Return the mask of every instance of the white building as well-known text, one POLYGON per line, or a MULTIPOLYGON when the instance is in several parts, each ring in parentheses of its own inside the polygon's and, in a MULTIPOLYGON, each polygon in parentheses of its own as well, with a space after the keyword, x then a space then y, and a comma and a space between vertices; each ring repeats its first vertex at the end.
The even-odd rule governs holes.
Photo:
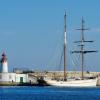
POLYGON ((7 58, 5 53, 3 53, 2 56, 0 63, 0 83, 4 82, 3 83, 7 82, 8 84, 8 82, 11 83, 11 82, 18 83, 27 83, 29 81, 28 78, 28 74, 23 74, 13 73, 9 73, 8 70, 8 63, 7 58))

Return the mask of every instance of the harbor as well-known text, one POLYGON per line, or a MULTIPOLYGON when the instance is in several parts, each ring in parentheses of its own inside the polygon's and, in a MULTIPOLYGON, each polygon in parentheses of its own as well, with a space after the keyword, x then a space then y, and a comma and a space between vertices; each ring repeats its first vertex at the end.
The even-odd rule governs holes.
MULTIPOLYGON (((15 72, 8 72, 9 67, 8 64, 8 59, 5 53, 3 53, 1 59, 0 78, 0 86, 39 86, 39 85, 43 86, 41 85, 45 86, 50 85, 44 82, 46 81, 43 81, 43 79, 44 79, 59 80, 57 81, 62 80, 63 82, 63 75, 64 75, 63 71, 39 71, 19 70, 17 69, 13 71, 15 72), (42 82, 43 83, 39 83, 38 79, 39 81, 42 77, 42 82)), ((81 78, 82 72, 80 71, 69 71, 65 74, 67 74, 67 78, 70 79, 81 80, 81 78)), ((84 74, 84 78, 87 79, 93 79, 98 78, 98 80, 99 82, 100 72, 92 72, 86 71, 88 72, 83 72, 84 74)), ((100 83, 100 81, 98 84, 99 87, 100 83)))
POLYGON ((100 1, 98 0, 1 0, 0 3, 0 100, 100 100, 100 42, 100 13, 99 15, 100 1))
MULTIPOLYGON (((19 70, 17 69, 13 71, 15 72, 9 72, 8 70, 9 68, 8 63, 8 59, 6 54, 4 53, 3 52, 1 59, 0 70, 1 68, 0 73, 0 86, 47 86, 51 84, 49 84, 44 80, 47 79, 59 81, 62 81, 63 83, 64 72, 62 71, 41 71, 43 72, 39 71, 35 72, 36 71, 19 70)), ((69 71, 65 74, 67 74, 67 79, 80 80, 81 80, 82 74, 84 74, 84 79, 88 80, 91 79, 97 79, 95 85, 93 86, 100 86, 100 81, 99 76, 100 78, 100 72, 92 72, 86 71, 88 72, 74 71, 69 71)), ((68 85, 67 87, 69 87, 68 85)))

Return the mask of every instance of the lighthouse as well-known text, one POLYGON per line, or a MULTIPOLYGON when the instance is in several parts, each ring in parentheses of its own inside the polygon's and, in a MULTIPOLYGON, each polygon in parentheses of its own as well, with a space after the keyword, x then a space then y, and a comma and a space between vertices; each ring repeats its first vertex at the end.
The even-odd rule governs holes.
POLYGON ((1 63, 1 73, 8 73, 8 65, 7 58, 5 53, 2 54, 1 63))
POLYGON ((2 53, 2 56, 0 60, 0 86, 3 85, 3 84, 8 86, 9 85, 13 85, 13 82, 17 84, 15 85, 22 83, 20 84, 25 83, 29 82, 28 75, 29 74, 19 73, 15 73, 13 72, 9 73, 8 70, 8 61, 7 57, 5 53, 2 53), (1 83, 2 83, 2 84, 1 85, 1 83))

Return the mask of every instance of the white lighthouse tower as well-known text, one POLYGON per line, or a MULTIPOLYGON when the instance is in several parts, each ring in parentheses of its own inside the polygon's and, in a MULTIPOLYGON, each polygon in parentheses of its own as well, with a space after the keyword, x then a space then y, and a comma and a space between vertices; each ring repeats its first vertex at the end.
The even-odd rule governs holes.
POLYGON ((5 53, 2 54, 1 63, 1 73, 8 73, 8 65, 7 58, 5 53))

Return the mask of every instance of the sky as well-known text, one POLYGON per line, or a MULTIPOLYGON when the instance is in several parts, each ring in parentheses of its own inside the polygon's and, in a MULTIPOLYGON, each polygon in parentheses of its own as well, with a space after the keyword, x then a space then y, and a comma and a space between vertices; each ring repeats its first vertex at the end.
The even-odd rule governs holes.
POLYGON ((94 43, 90 44, 86 44, 86 49, 91 50, 98 50, 98 53, 89 54, 85 55, 85 70, 94 71, 100 71, 100 60, 99 62, 100 56, 100 44, 99 46, 100 40, 100 20, 99 22, 100 16, 99 10, 100 8, 100 0, 1 0, 0 3, 0 54, 1 56, 4 51, 6 54, 8 59, 9 69, 10 71, 14 68, 29 69, 42 71, 40 70, 58 70, 57 66, 59 62, 60 56, 62 49, 61 49, 63 44, 64 24, 64 14, 66 10, 67 16, 67 39, 68 43, 67 50, 67 69, 72 71, 75 67, 76 71, 81 69, 79 64, 76 64, 77 68, 73 63, 72 59, 74 59, 73 56, 75 56, 78 61, 78 58, 75 53, 74 55, 70 54, 70 51, 74 50, 77 46, 73 42, 77 40, 80 40, 80 32, 75 30, 76 28, 80 28, 81 26, 81 21, 82 17, 84 17, 86 28, 87 26, 90 30, 85 32, 85 36, 86 40, 94 40, 94 43))

